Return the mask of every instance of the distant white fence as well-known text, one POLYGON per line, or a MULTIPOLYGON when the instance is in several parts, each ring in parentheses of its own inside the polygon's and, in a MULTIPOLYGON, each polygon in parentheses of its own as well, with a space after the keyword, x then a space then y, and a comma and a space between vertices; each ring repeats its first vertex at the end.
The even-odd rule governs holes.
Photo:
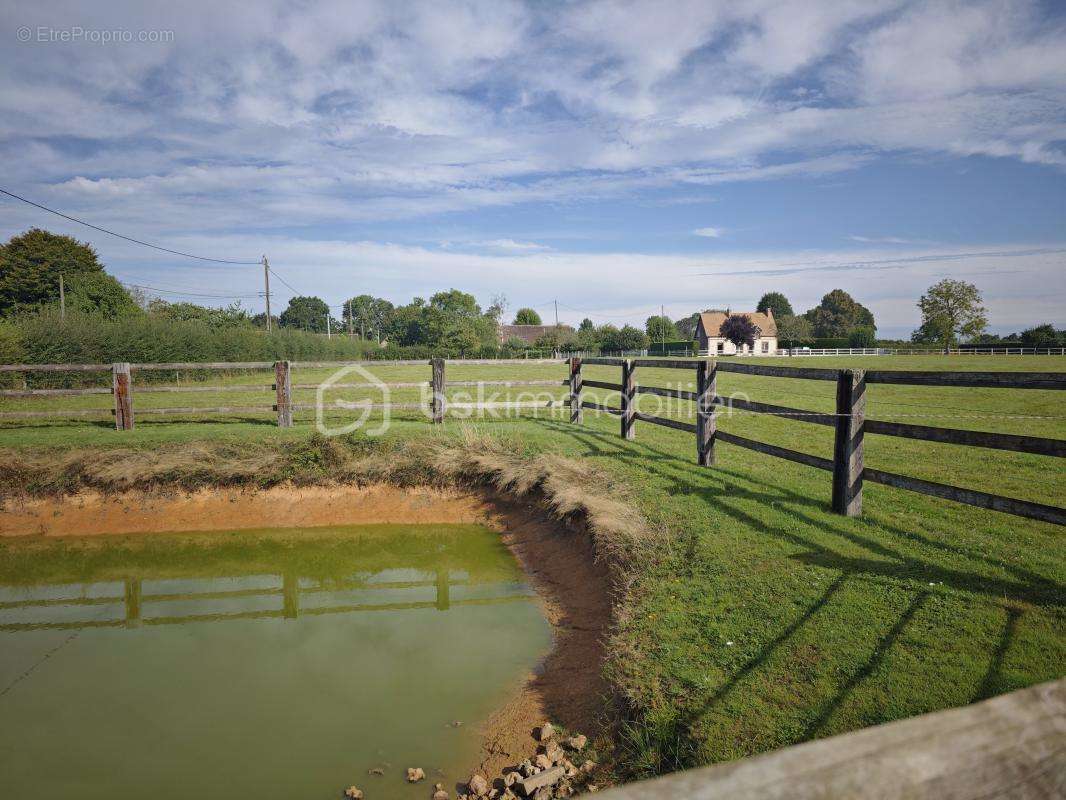
POLYGON ((864 356, 881 355, 1066 355, 1066 348, 991 348, 937 349, 895 348, 802 348, 780 349, 773 355, 784 356, 831 356, 854 355, 864 356))

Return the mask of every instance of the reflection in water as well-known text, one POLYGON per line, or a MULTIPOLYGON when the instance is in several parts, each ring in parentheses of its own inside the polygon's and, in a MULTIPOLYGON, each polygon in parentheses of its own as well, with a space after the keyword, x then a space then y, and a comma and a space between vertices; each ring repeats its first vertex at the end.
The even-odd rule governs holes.
POLYGON ((257 797, 332 796, 342 785, 367 782, 367 769, 381 766, 387 774, 371 787, 375 797, 420 797, 425 791, 402 783, 403 767, 421 765, 432 779, 453 782, 476 760, 475 727, 548 648, 549 632, 514 562, 493 533, 473 526, 381 526, 324 530, 154 537, 0 548, 0 770, 9 796, 43 798, 77 792, 79 797, 230 797, 247 792, 257 797))

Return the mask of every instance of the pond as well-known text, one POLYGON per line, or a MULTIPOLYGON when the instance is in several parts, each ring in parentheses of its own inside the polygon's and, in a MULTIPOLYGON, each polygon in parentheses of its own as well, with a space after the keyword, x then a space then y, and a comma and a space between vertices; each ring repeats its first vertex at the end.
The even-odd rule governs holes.
POLYGON ((550 630, 518 566, 495 532, 473 525, 386 526, 17 540, 0 544, 0 773, 6 797, 21 798, 293 798, 336 797, 351 783, 363 788, 368 798, 425 798, 438 780, 451 790, 479 760, 479 726, 550 649, 550 630), (428 781, 412 787, 403 781, 406 766, 423 767, 428 781))

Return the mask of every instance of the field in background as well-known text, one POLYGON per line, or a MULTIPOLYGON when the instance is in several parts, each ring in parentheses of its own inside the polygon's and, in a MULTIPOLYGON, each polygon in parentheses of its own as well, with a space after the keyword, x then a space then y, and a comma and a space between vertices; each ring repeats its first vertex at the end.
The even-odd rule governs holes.
MULTIPOLYGON (((638 582, 639 613, 622 622, 622 636, 631 651, 627 675, 619 676, 638 712, 626 738, 633 772, 641 774, 734 757, 975 700, 1061 676, 1066 657, 1066 552, 1059 527, 867 483, 862 519, 831 515, 829 474, 721 443, 715 468, 698 468, 693 435, 637 423, 635 442, 618 438, 618 418, 586 410, 584 425, 571 425, 565 409, 432 426, 420 412, 397 413, 388 436, 449 436, 468 424, 526 447, 588 458, 631 488, 635 501, 651 521, 670 530, 673 551, 638 582)), ((1066 404, 1058 391, 872 385, 868 389, 867 418, 1066 439, 1066 404)), ((865 460, 869 467, 1062 506, 1066 474, 1061 459, 868 435, 865 460)), ((278 429, 271 414, 200 419, 141 416, 134 432, 116 433, 109 417, 100 423, 41 421, 0 425, 0 446, 25 448, 128 445, 147 446, 204 439, 288 441, 309 436, 311 413, 298 411, 295 429, 278 429)), ((788 366, 1031 371, 1066 371, 1066 359, 1058 357, 918 357, 744 359, 788 366)), ((814 411, 833 411, 834 383, 721 373, 719 393, 814 411)), ((720 417, 720 429, 826 457, 832 453, 832 429, 768 416, 738 413, 720 417)), ((560 379, 567 373, 562 365, 448 366, 448 380, 560 379)), ((270 403, 271 393, 135 394, 136 407, 270 403)), ((111 407, 109 395, 1 401, 0 408, 111 407)), ((638 369, 638 384, 668 386, 694 382, 692 371, 638 369)), ((429 366, 371 368, 384 381, 429 381, 429 366)), ((641 394, 640 409, 690 420, 691 404, 677 401, 669 414, 641 394)), ((210 378, 218 383, 269 384, 273 378, 267 372, 210 378)), ((585 379, 619 382, 619 368, 587 366, 585 379)), ((333 370, 295 370, 293 383, 320 382, 333 370)), ((616 393, 587 389, 584 396, 617 406, 616 393)), ((418 402, 419 389, 393 390, 394 402, 418 402)), ((533 390, 561 399, 567 395, 562 384, 533 390)), ((362 390, 338 390, 347 399, 379 397, 362 390)), ((492 387, 503 399, 529 390, 492 387)), ((296 392, 295 402, 313 402, 313 391, 296 392)))

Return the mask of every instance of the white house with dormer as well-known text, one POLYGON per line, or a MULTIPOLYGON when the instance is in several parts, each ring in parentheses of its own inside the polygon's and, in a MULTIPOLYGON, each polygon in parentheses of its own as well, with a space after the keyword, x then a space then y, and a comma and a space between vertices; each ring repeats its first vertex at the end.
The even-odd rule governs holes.
POLYGON ((712 355, 771 355, 777 352, 777 329, 771 308, 764 312, 733 312, 727 311, 710 311, 701 313, 695 332, 694 337, 702 354, 712 355), (720 332, 722 324, 728 317, 739 315, 747 317, 754 323, 758 331, 753 347, 749 348, 745 343, 739 350, 734 344, 723 337, 720 332))

